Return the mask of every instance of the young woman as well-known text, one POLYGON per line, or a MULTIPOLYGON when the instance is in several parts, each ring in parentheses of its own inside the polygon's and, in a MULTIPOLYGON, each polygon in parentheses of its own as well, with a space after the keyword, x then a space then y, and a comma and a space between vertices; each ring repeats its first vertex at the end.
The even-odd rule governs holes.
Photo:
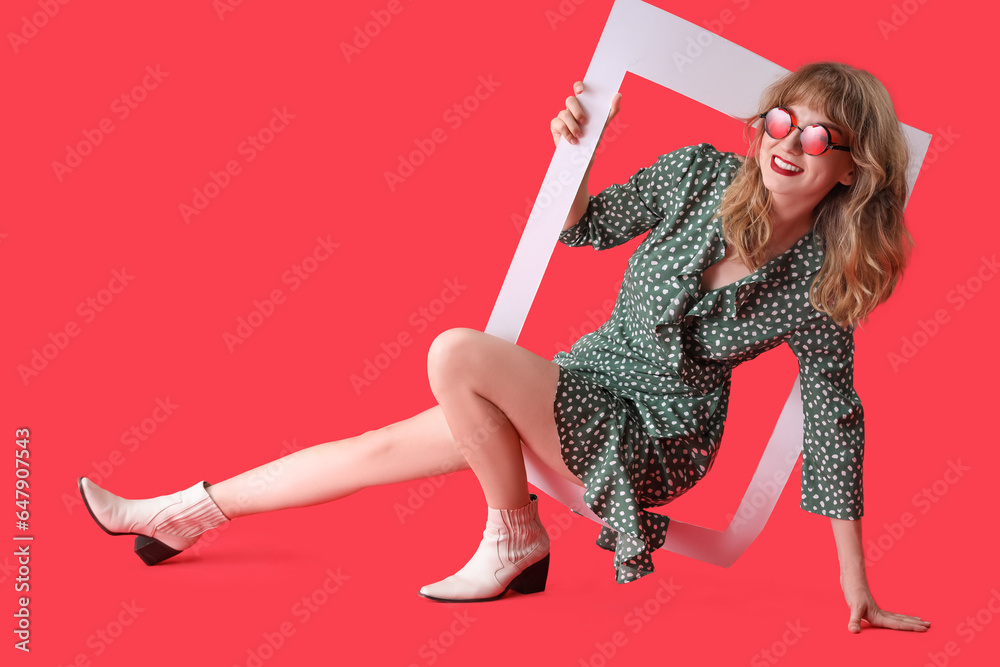
MULTIPOLYGON (((586 176, 559 239, 566 245, 608 248, 650 231, 631 257, 613 313, 607 322, 550 361, 507 341, 466 327, 437 335, 428 352, 428 375, 437 405, 409 419, 344 440, 317 445, 280 459, 279 474, 268 473, 270 463, 211 486, 203 481, 175 494, 140 500, 122 499, 82 477, 78 486, 91 515, 108 534, 136 534, 135 552, 150 566, 191 547, 204 531, 240 516, 331 501, 365 488, 470 468, 481 483, 488 508, 483 540, 467 564, 453 575, 420 589, 421 596, 440 601, 495 601, 511 589, 525 594, 545 590, 550 543, 527 484, 521 442, 555 471, 584 488, 587 503, 604 521, 597 544, 613 552, 618 583, 633 581, 652 572, 652 554, 662 546, 669 518, 648 509, 666 504, 692 487, 712 467, 724 429, 733 367, 785 342, 798 357, 805 423, 801 508, 831 518, 841 569, 840 583, 851 611, 849 630, 859 632, 861 618, 874 626, 923 631, 930 622, 880 609, 868 588, 862 551, 864 414, 853 384, 853 328, 891 294, 905 267, 912 240, 903 223, 908 150, 887 90, 869 73, 837 62, 805 65, 765 89, 758 114, 745 119, 745 132, 757 126, 746 159, 704 143, 667 153, 623 183, 590 197, 586 176)), ((551 123, 553 139, 576 143, 588 121, 575 94, 551 123)), ((604 126, 619 112, 619 93, 604 126)))

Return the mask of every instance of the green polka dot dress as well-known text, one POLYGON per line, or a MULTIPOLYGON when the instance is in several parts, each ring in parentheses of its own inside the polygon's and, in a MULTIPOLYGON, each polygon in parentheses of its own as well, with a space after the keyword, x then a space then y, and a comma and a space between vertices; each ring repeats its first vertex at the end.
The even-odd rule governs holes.
POLYGON ((804 413, 804 434, 800 508, 813 513, 847 520, 863 516, 862 468, 864 437, 863 407, 853 385, 854 329, 843 329, 809 303, 808 288, 823 263, 824 252, 811 229, 795 245, 748 276, 716 290, 701 292, 701 273, 726 255, 721 221, 711 221, 723 193, 742 164, 739 156, 703 143, 667 153, 620 185, 613 185, 591 198, 585 216, 558 237, 564 245, 608 249, 650 231, 630 257, 612 314, 606 322, 552 358, 560 367, 554 410, 564 461, 585 484, 585 502, 604 522, 596 544, 613 552, 617 583, 628 583, 653 572, 652 553, 663 545, 669 521, 667 515, 647 510, 667 504, 694 486, 711 469, 719 449, 728 408, 732 369, 785 342, 798 358, 804 413))

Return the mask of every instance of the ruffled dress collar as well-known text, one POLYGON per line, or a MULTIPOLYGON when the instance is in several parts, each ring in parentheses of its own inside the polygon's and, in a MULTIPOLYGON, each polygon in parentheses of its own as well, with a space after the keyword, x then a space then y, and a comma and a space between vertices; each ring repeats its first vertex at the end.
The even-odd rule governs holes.
POLYGON ((806 278, 818 272, 822 265, 823 255, 813 227, 785 252, 767 262, 751 274, 734 282, 706 292, 701 290, 701 279, 705 269, 725 258, 725 245, 721 219, 716 219, 714 226, 708 237, 708 242, 701 246, 673 278, 680 289, 668 291, 676 295, 673 303, 665 304, 661 324, 681 323, 691 319, 711 314, 722 300, 721 316, 731 319, 737 319, 758 290, 806 278))

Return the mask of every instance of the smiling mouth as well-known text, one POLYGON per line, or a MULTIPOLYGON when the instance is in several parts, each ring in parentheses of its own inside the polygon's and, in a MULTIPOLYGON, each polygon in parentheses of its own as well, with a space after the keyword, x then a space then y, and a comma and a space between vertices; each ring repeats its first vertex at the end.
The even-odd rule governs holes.
POLYGON ((773 155, 770 162, 772 170, 782 175, 792 176, 803 173, 804 170, 793 165, 792 164, 782 160, 775 155, 773 155))

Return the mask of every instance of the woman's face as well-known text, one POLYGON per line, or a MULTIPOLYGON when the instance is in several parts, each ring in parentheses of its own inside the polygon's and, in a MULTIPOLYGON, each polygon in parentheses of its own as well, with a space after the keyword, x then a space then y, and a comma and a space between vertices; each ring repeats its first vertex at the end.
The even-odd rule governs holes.
MULTIPOLYGON (((849 186, 854 180, 854 163, 850 152, 830 149, 818 156, 803 153, 799 139, 802 132, 794 127, 783 139, 772 139, 760 125, 762 137, 758 158, 764 185, 778 200, 786 196, 816 204, 839 182, 849 186), (775 156, 799 169, 793 173, 780 169, 774 160, 775 156)), ((784 106, 794 115, 795 124, 802 128, 814 123, 821 123, 831 131, 833 144, 846 145, 846 134, 819 110, 800 102, 784 106)))

